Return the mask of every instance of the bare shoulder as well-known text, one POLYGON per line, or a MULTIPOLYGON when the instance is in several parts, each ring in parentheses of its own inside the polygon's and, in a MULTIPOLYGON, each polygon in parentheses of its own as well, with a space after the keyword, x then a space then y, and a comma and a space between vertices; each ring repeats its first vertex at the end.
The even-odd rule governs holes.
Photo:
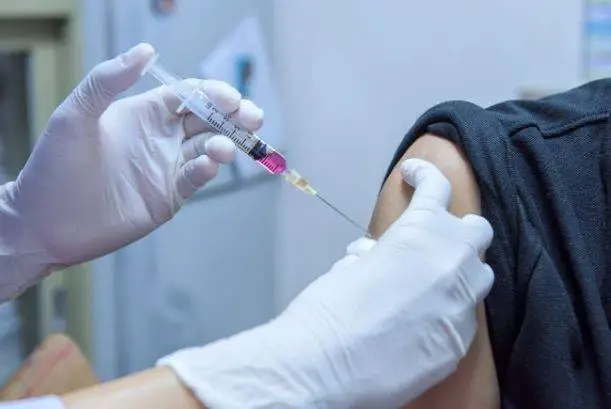
MULTIPOLYGON (((487 328, 486 316, 482 305, 478 309, 478 322, 479 326, 476 338, 467 355, 460 363, 457 370, 447 379, 424 394, 414 402, 405 407, 409 409, 427 409, 431 408, 442 409, 495 409, 500 406, 497 378, 487 328)), ((416 140, 405 153, 397 166, 407 158, 421 158, 433 163, 440 169, 449 180, 453 188, 450 211, 459 216, 469 213, 481 214, 480 194, 475 176, 465 154, 453 143, 436 135, 426 134, 416 140)), ((405 183, 399 170, 394 169, 381 190, 370 224, 369 229, 373 237, 379 237, 403 212, 411 199, 413 189, 405 183)))
MULTIPOLYGON (((397 167, 407 158, 421 158, 435 164, 451 182, 453 189, 450 211, 457 215, 463 215, 467 213, 480 213, 479 190, 472 170, 465 156, 455 144, 441 137, 430 134, 425 134, 416 140, 410 147, 398 163, 397 167)), ((411 199, 413 189, 403 181, 400 171, 396 167, 385 183, 380 193, 370 224, 370 231, 375 237, 379 237, 402 213, 411 199)))

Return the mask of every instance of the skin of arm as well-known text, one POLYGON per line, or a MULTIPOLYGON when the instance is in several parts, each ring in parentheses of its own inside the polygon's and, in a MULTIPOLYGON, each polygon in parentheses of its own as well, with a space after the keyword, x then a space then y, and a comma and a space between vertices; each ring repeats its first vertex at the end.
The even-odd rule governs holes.
MULTIPOLYGON (((478 329, 476 337, 467 354, 459 364, 456 371, 444 381, 426 392, 415 401, 406 405, 403 409, 496 409, 500 407, 498 385, 488 332, 484 306, 480 305, 477 312, 478 318, 478 329)), ((472 170, 465 156, 453 143, 443 138, 430 134, 425 134, 418 138, 406 152, 398 164, 409 158, 421 158, 435 164, 449 180, 453 188, 450 207, 450 211, 458 217, 469 213, 481 214, 479 190, 472 170)), ((383 186, 370 223, 369 230, 372 235, 377 238, 401 215, 407 206, 414 190, 404 182, 399 168, 395 168, 383 186)))
POLYGON ((62 400, 66 409, 164 409, 168 408, 185 409, 205 409, 186 387, 182 385, 177 377, 169 367, 157 367, 130 376, 62 396, 62 400))

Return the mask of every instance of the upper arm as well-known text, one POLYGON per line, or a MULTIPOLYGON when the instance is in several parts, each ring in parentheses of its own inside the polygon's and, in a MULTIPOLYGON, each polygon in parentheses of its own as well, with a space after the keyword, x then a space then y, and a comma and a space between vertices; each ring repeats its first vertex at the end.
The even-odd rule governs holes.
MULTIPOLYGON (((478 329, 475 339, 466 356, 460 362, 456 371, 452 375, 435 387, 431 389, 406 407, 410 409, 491 409, 499 407, 499 395, 495 369, 488 334, 484 309, 482 304, 478 309, 478 329)), ((421 158, 435 164, 449 180, 453 188, 450 207, 452 213, 460 217, 468 213, 481 214, 479 190, 472 170, 467 160, 460 150, 451 142, 431 134, 425 134, 416 140, 397 164, 408 158, 421 158)), ((379 237, 403 212, 411 199, 413 189, 405 183, 399 170, 394 169, 382 188, 369 228, 370 233, 375 237, 379 237)))

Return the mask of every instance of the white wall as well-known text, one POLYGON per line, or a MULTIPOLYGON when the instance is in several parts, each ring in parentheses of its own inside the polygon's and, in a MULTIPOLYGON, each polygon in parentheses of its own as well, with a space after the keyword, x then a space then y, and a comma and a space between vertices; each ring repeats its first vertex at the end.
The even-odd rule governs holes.
MULTIPOLYGON (((289 142, 290 161, 329 199, 364 224, 368 223, 383 174, 400 139, 419 115, 436 103, 452 99, 464 99, 485 105, 516 97, 517 88, 528 86, 563 88, 575 85, 580 79, 580 36, 581 0, 516 0, 512 1, 488 0, 369 1, 365 0, 280 0, 275 2, 275 36, 277 65, 289 142)), ((346 244, 358 235, 357 231, 312 200, 286 188, 281 191, 276 257, 277 269, 277 308, 281 308, 309 281, 327 269, 341 255, 346 244)))

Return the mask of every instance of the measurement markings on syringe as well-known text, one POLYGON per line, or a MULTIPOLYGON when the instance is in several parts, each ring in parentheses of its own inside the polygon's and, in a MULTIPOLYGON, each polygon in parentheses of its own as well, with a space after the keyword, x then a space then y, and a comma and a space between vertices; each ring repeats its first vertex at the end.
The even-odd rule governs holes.
POLYGON ((219 121, 218 118, 211 113, 208 118, 208 122, 216 129, 220 131, 222 131, 222 128, 223 122, 219 121))
POLYGON ((235 143, 248 153, 253 149, 259 139, 245 131, 236 128, 236 132, 234 133, 233 137, 230 137, 235 143))
POLYGON ((257 141, 256 137, 241 129, 230 121, 229 116, 218 111, 215 107, 208 103, 206 108, 210 108, 210 112, 206 119, 210 124, 212 126, 218 131, 229 138, 240 147, 248 152, 253 148, 257 141))

